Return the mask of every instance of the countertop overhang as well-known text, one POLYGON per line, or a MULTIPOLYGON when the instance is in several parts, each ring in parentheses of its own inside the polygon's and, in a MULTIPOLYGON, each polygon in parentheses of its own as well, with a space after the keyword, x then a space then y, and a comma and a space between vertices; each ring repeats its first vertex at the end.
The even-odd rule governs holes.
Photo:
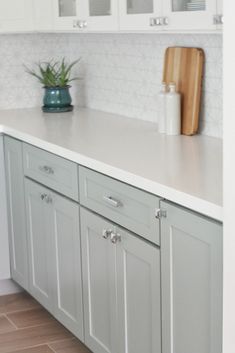
POLYGON ((89 109, 77 108, 72 113, 54 114, 45 114, 38 108, 28 109, 6 110, 0 111, 0 132, 8 135, 38 147, 114 178, 210 217, 219 221, 223 221, 222 194, 222 140, 216 138, 199 135, 191 137, 183 136, 166 136, 158 133, 156 124, 128 118, 117 115, 89 109))

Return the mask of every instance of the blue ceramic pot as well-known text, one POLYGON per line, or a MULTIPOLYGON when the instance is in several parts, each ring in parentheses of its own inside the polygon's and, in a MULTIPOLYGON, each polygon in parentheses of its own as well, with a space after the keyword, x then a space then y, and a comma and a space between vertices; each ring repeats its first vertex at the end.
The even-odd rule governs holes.
POLYGON ((43 102, 44 106, 42 108, 44 112, 64 112, 73 110, 73 106, 71 105, 72 101, 71 94, 70 96, 69 88, 72 86, 68 86, 64 87, 44 87, 45 91, 43 102))

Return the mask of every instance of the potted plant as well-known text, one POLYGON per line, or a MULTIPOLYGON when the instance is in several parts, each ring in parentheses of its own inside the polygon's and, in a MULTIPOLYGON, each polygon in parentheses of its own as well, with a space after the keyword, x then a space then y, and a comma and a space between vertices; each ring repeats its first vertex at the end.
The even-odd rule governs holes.
POLYGON ((79 77, 71 77, 72 68, 81 60, 79 59, 69 64, 65 62, 65 60, 63 57, 62 61, 41 62, 37 64, 37 70, 31 70, 26 67, 26 72, 38 79, 43 86, 45 90, 43 101, 43 105, 42 110, 45 112, 65 112, 73 110, 72 99, 69 90, 70 86, 69 83, 75 80, 79 80, 79 77))

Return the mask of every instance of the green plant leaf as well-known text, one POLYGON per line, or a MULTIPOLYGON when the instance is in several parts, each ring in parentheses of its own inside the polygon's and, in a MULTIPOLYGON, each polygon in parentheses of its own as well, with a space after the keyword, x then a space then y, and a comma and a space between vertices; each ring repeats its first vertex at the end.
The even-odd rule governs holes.
POLYGON ((60 62, 58 61, 43 62, 39 62, 36 66, 37 66, 37 70, 32 70, 28 68, 28 67, 24 65, 26 73, 30 74, 38 80, 42 84, 46 87, 63 87, 67 86, 70 82, 81 79, 78 77, 74 77, 70 78, 72 68, 81 60, 79 59, 69 64, 67 64, 64 57, 60 62))

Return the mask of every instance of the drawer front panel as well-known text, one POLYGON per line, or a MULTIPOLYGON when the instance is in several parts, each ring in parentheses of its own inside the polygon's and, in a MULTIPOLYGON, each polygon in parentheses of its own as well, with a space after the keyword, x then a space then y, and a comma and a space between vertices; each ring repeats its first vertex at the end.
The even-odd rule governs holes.
POLYGON ((25 175, 52 189, 77 201, 78 201, 78 179, 77 164, 69 161, 63 158, 50 153, 30 145, 24 143, 23 147, 24 169, 25 175))
POLYGON ((117 223, 154 243, 159 245, 159 221, 155 216, 155 211, 159 206, 159 198, 155 196, 103 175, 83 167, 79 167, 80 203, 86 207, 112 220, 117 223))

